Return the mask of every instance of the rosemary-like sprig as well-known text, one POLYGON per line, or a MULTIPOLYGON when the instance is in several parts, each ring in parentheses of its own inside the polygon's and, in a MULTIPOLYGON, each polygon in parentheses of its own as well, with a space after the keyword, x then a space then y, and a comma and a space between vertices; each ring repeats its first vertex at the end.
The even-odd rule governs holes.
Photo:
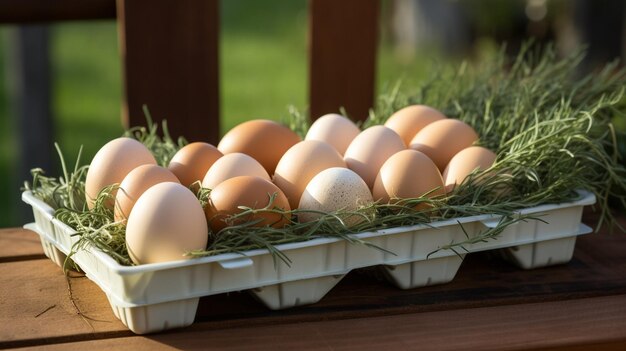
POLYGON ((67 208, 58 208, 55 212, 55 217, 76 231, 74 235, 79 237, 72 247, 67 259, 70 259, 77 251, 94 247, 109 255, 119 263, 125 265, 131 265, 132 263, 127 251, 125 237, 126 228, 124 223, 113 221, 113 212, 109 204, 114 202, 114 195, 119 186, 118 184, 114 184, 103 189, 96 198, 93 208, 89 210, 78 211, 67 208))
POLYGON ((167 167, 171 159, 178 150, 187 144, 187 141, 181 135, 175 143, 171 137, 168 129, 166 120, 162 120, 162 130, 163 136, 161 137, 158 132, 158 124, 154 123, 150 113, 146 105, 144 105, 143 110, 146 120, 148 126, 138 126, 132 127, 126 131, 123 136, 135 138, 146 146, 152 153, 160 166, 167 167))
POLYGON ((310 126, 310 120, 307 114, 302 112, 293 105, 288 105, 288 117, 287 121, 283 121, 283 124, 287 125, 290 129, 297 133, 300 138, 304 139, 307 133, 310 126))
POLYGON ((32 191, 33 195, 45 202, 53 208, 60 208, 83 209, 85 205, 84 178, 86 177, 88 166, 81 166, 82 146, 80 147, 77 158, 72 171, 68 170, 65 158, 58 144, 54 144, 61 163, 63 175, 57 178, 46 176, 44 170, 40 168, 31 169, 32 184, 25 180, 22 190, 32 191))

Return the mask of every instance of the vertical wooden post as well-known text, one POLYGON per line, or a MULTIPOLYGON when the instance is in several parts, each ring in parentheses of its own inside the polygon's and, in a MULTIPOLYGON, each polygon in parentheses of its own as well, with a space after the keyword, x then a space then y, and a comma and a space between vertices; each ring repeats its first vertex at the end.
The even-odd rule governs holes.
POLYGON ((122 56, 125 81, 125 96, 122 115, 125 125, 145 125, 145 120, 141 105, 147 105, 155 121, 166 119, 172 136, 176 137, 182 135, 192 142, 200 140, 217 143, 219 134, 219 115, 218 42, 219 22, 218 0, 117 0, 118 21, 120 42, 120 52, 122 56))
POLYGON ((367 117, 369 108, 373 107, 376 76, 376 56, 379 27, 378 23, 380 0, 310 0, 309 5, 309 58, 309 98, 311 118, 315 119, 324 114, 337 112, 342 105, 353 119, 362 120, 367 117))

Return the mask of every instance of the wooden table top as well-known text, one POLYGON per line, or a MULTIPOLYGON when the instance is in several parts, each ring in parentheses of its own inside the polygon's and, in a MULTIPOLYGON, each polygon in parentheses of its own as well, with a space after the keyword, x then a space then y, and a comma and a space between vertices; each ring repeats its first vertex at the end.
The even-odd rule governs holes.
MULTIPOLYGON (((454 280, 447 284, 411 290, 400 290, 378 279, 366 270, 352 272, 318 304, 271 312, 245 292, 217 295, 201 299, 194 324, 187 328, 143 336, 136 336, 115 318, 104 294, 94 283, 74 272, 67 279, 60 268, 44 256, 38 236, 26 229, 0 229, 0 348, 48 348, 57 350, 100 349, 158 350, 163 349, 368 349, 507 350, 529 349, 558 350, 626 350, 626 235, 617 232, 611 235, 606 230, 578 238, 573 260, 565 265, 526 271, 519 269, 489 253, 469 254, 454 280)), ((594 216, 587 216, 584 221, 593 225, 594 216)), ((626 216, 619 219, 626 225, 626 216)))

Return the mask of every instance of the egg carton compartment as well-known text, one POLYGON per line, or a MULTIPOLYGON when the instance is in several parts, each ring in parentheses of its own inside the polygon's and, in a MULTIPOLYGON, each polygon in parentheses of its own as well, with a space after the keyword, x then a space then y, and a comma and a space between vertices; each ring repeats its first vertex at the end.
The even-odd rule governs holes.
MULTIPOLYGON (((40 236, 40 238, 44 254, 60 267, 63 268, 67 255, 65 254, 43 236, 40 236)), ((26 228, 29 229, 31 228, 26 228)))
MULTIPOLYGON (((523 269, 531 269, 566 263, 570 261, 572 257, 577 236, 592 233, 592 228, 580 223, 577 231, 566 233, 559 233, 560 238, 538 241, 528 244, 512 246, 497 250, 501 257, 523 269)), ((466 254, 459 254, 446 257, 431 258, 398 265, 384 265, 379 268, 388 280, 401 289, 410 289, 427 286, 447 283, 452 281, 459 269, 466 254)), ((511 232, 517 232, 521 229, 527 229, 527 226, 521 225, 511 232)), ((532 232, 533 237, 543 239, 544 235, 532 232)), ((481 249, 476 249, 471 252, 484 251, 481 249)), ((557 234, 551 233, 550 238, 557 234)))
POLYGON ((336 285, 343 279, 347 273, 314 278, 304 279, 266 286, 256 288, 249 290, 250 294, 269 308, 273 310, 277 310, 315 303, 319 301, 336 285))
POLYGON ((115 301, 109 298, 109 302, 116 317, 133 332, 137 334, 145 334, 185 327, 191 325, 195 318, 199 301, 199 298, 193 298, 135 307, 128 307, 118 306, 115 301))
POLYGON ((380 267, 387 280, 396 286, 401 289, 410 289, 447 283, 453 280, 457 273, 463 261, 465 254, 434 258, 397 265, 385 265, 380 267))
POLYGON ((69 253, 74 242, 78 240, 77 236, 71 235, 75 233, 70 227, 54 218, 54 210, 45 202, 37 198, 30 192, 24 192, 22 195, 22 200, 27 204, 31 205, 37 229, 29 228, 34 231, 39 231, 45 234, 47 241, 52 243, 66 255, 69 253))
POLYGON ((41 234, 45 233, 39 226, 36 222, 25 225, 24 228, 32 231, 40 235, 40 241, 45 255, 49 258, 57 265, 61 268, 64 269, 76 271, 80 271, 79 267, 75 263, 72 259, 67 258, 69 251, 64 249, 52 236, 41 234))
MULTIPOLYGON (((500 253, 503 258, 523 269, 532 269, 561 264, 568 263, 571 259, 573 255, 577 236, 571 236, 562 238, 543 241, 530 244, 514 246, 509 248, 501 249, 500 253)), ((581 230, 580 235, 592 232, 591 228, 581 224, 581 230)))
MULTIPOLYGON (((271 309, 278 309, 317 302, 352 269, 382 265, 386 277, 403 289, 448 282, 453 279, 462 261, 452 250, 438 250, 451 243, 457 243, 494 226, 500 218, 495 216, 483 215, 399 228, 356 234, 356 237, 379 249, 332 238, 319 238, 304 242, 281 245, 277 247, 291 259, 290 265, 275 259, 267 250, 253 250, 240 254, 226 254, 189 260, 134 266, 121 266, 108 255, 95 249, 78 251, 72 258, 106 294, 115 313, 130 329, 139 334, 184 326, 193 322, 198 297, 234 291, 248 290, 271 309)), ((570 231, 573 227, 579 229, 582 206, 596 202, 592 194, 582 193, 579 200, 564 204, 540 206, 522 211, 535 214, 550 223, 539 225, 534 221, 519 222, 507 228, 498 239, 465 246, 468 252, 517 247, 510 256, 528 267, 542 262, 556 263, 566 259, 556 254, 544 254, 553 246, 548 242, 566 242, 573 247, 570 238, 583 233, 578 230, 570 231), (526 263, 530 251, 531 264, 526 263)), ((61 251, 67 253, 78 238, 70 227, 50 216, 44 216, 48 226, 31 226, 46 240, 61 251)), ((48 206, 40 201, 34 201, 31 194, 25 192, 22 199, 44 214, 52 213, 48 206)))
POLYGON ((50 236, 54 237, 54 227, 52 223, 54 216, 54 210, 47 204, 33 195, 31 192, 27 191, 22 193, 22 200, 31 206, 35 223, 40 230, 50 236))

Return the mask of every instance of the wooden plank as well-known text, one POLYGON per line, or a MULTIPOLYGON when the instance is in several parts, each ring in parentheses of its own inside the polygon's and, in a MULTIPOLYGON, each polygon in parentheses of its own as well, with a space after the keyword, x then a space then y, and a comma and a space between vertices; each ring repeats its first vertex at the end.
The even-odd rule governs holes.
POLYGON ((45 258, 39 237, 37 234, 31 231, 20 228, 8 228, 6 229, 0 229, 0 263, 5 262, 23 260, 38 259, 45 258))
POLYGON ((532 349, 547 347, 569 347, 576 344, 597 345, 613 350, 626 348, 626 295, 608 297, 472 309, 329 321, 276 325, 222 329, 202 328, 202 325, 192 329, 143 337, 139 336, 56 345, 52 350, 117 349, 148 350, 195 349, 243 350, 248 349, 295 350, 308 349, 358 350, 405 349, 436 350, 509 350, 532 349))
MULTIPOLYGON (((318 304, 281 311, 269 311, 245 292, 216 295, 201 299, 195 324, 185 330, 190 332, 215 330, 227 328, 261 328, 268 325, 286 325, 348 319, 364 319, 460 310, 540 303, 550 304, 559 301, 626 294, 626 258, 621 250, 626 244, 626 236, 601 234, 580 237, 573 261, 565 265, 527 271, 520 270, 487 253, 468 255, 457 277, 449 284, 410 290, 401 290, 381 281, 369 270, 351 273, 318 304)), ((55 343, 116 337, 130 334, 113 316, 103 293, 86 278, 72 279, 74 295, 80 308, 90 316, 107 321, 95 323, 93 334, 77 317, 74 310, 68 307, 67 286, 59 268, 46 259, 0 264, 0 291, 3 301, 24 301, 22 304, 0 306, 0 325, 7 325, 0 333, 0 347, 13 346, 34 346, 43 343, 55 343), (45 313, 50 323, 43 324, 33 316, 51 306, 64 304, 63 310, 55 308, 45 313), (51 327, 64 324, 64 328, 51 327), (22 287, 22 280, 29 283, 22 287)))
MULTIPOLYGON (((545 302, 599 296, 626 294, 626 260, 622 249, 626 243, 624 235, 610 235, 604 233, 582 236, 579 240, 573 261, 566 265, 527 271, 522 271, 488 254, 469 255, 454 281, 449 284, 405 291, 394 288, 379 280, 368 270, 352 273, 318 304, 282 311, 269 311, 245 293, 222 294, 201 299, 195 325, 188 330, 207 329, 260 327, 269 324, 285 324, 432 312, 482 307, 545 302)), ((85 325, 75 323, 76 312, 54 308, 44 313, 54 320, 49 325, 63 324, 69 327, 62 330, 49 330, 46 325, 33 324, 33 316, 53 305, 60 305, 59 296, 64 296, 67 304, 67 286, 59 268, 47 260, 30 261, 0 264, 0 290, 3 302, 0 312, 0 325, 9 325, 0 333, 1 346, 35 345, 43 340, 23 333, 25 326, 32 325, 31 332, 39 333, 48 341, 60 342, 110 337, 129 332, 113 317, 103 293, 92 283, 83 278, 73 279, 74 294, 82 311, 86 305, 88 310, 117 326, 112 330, 102 328, 94 329, 94 334, 84 332, 85 325), (4 301, 25 301, 26 303, 12 306, 4 301), (21 285, 24 280, 30 285, 21 285)), ((2 230, 14 237, 22 230, 2 230)), ((28 245, 37 244, 31 241, 28 245)))
POLYGON ((0 263, 0 327, 0 348, 34 345, 82 340, 108 336, 132 335, 121 322, 115 318, 104 293, 94 284, 85 277, 70 278, 72 293, 74 302, 85 318, 78 314, 70 298, 67 281, 61 269, 48 259, 5 263, 0 263))
POLYGON ((611 341, 592 343, 588 344, 568 345, 562 346, 544 347, 533 349, 531 350, 535 351, 586 351, 590 350, 599 351, 623 351, 626 347, 626 340, 611 340, 611 341))
POLYGON ((75 20, 106 19, 114 19, 116 14, 115 9, 115 0, 57 0, 53 1, 47 0, 0 0, 0 24, 23 24, 30 23, 75 20))
POLYGON ((123 118, 125 126, 146 125, 142 105, 147 105, 155 121, 167 119, 171 134, 175 137, 183 135, 190 141, 206 141, 217 144, 219 132, 219 105, 218 44, 219 22, 218 0, 117 0, 120 45, 125 79, 125 98, 123 104, 123 118))
POLYGON ((379 26, 378 24, 380 0, 310 0, 309 5, 309 101, 311 118, 315 119, 326 113, 338 113, 340 107, 344 107, 352 119, 359 120, 365 119, 374 101, 376 62, 379 26))

